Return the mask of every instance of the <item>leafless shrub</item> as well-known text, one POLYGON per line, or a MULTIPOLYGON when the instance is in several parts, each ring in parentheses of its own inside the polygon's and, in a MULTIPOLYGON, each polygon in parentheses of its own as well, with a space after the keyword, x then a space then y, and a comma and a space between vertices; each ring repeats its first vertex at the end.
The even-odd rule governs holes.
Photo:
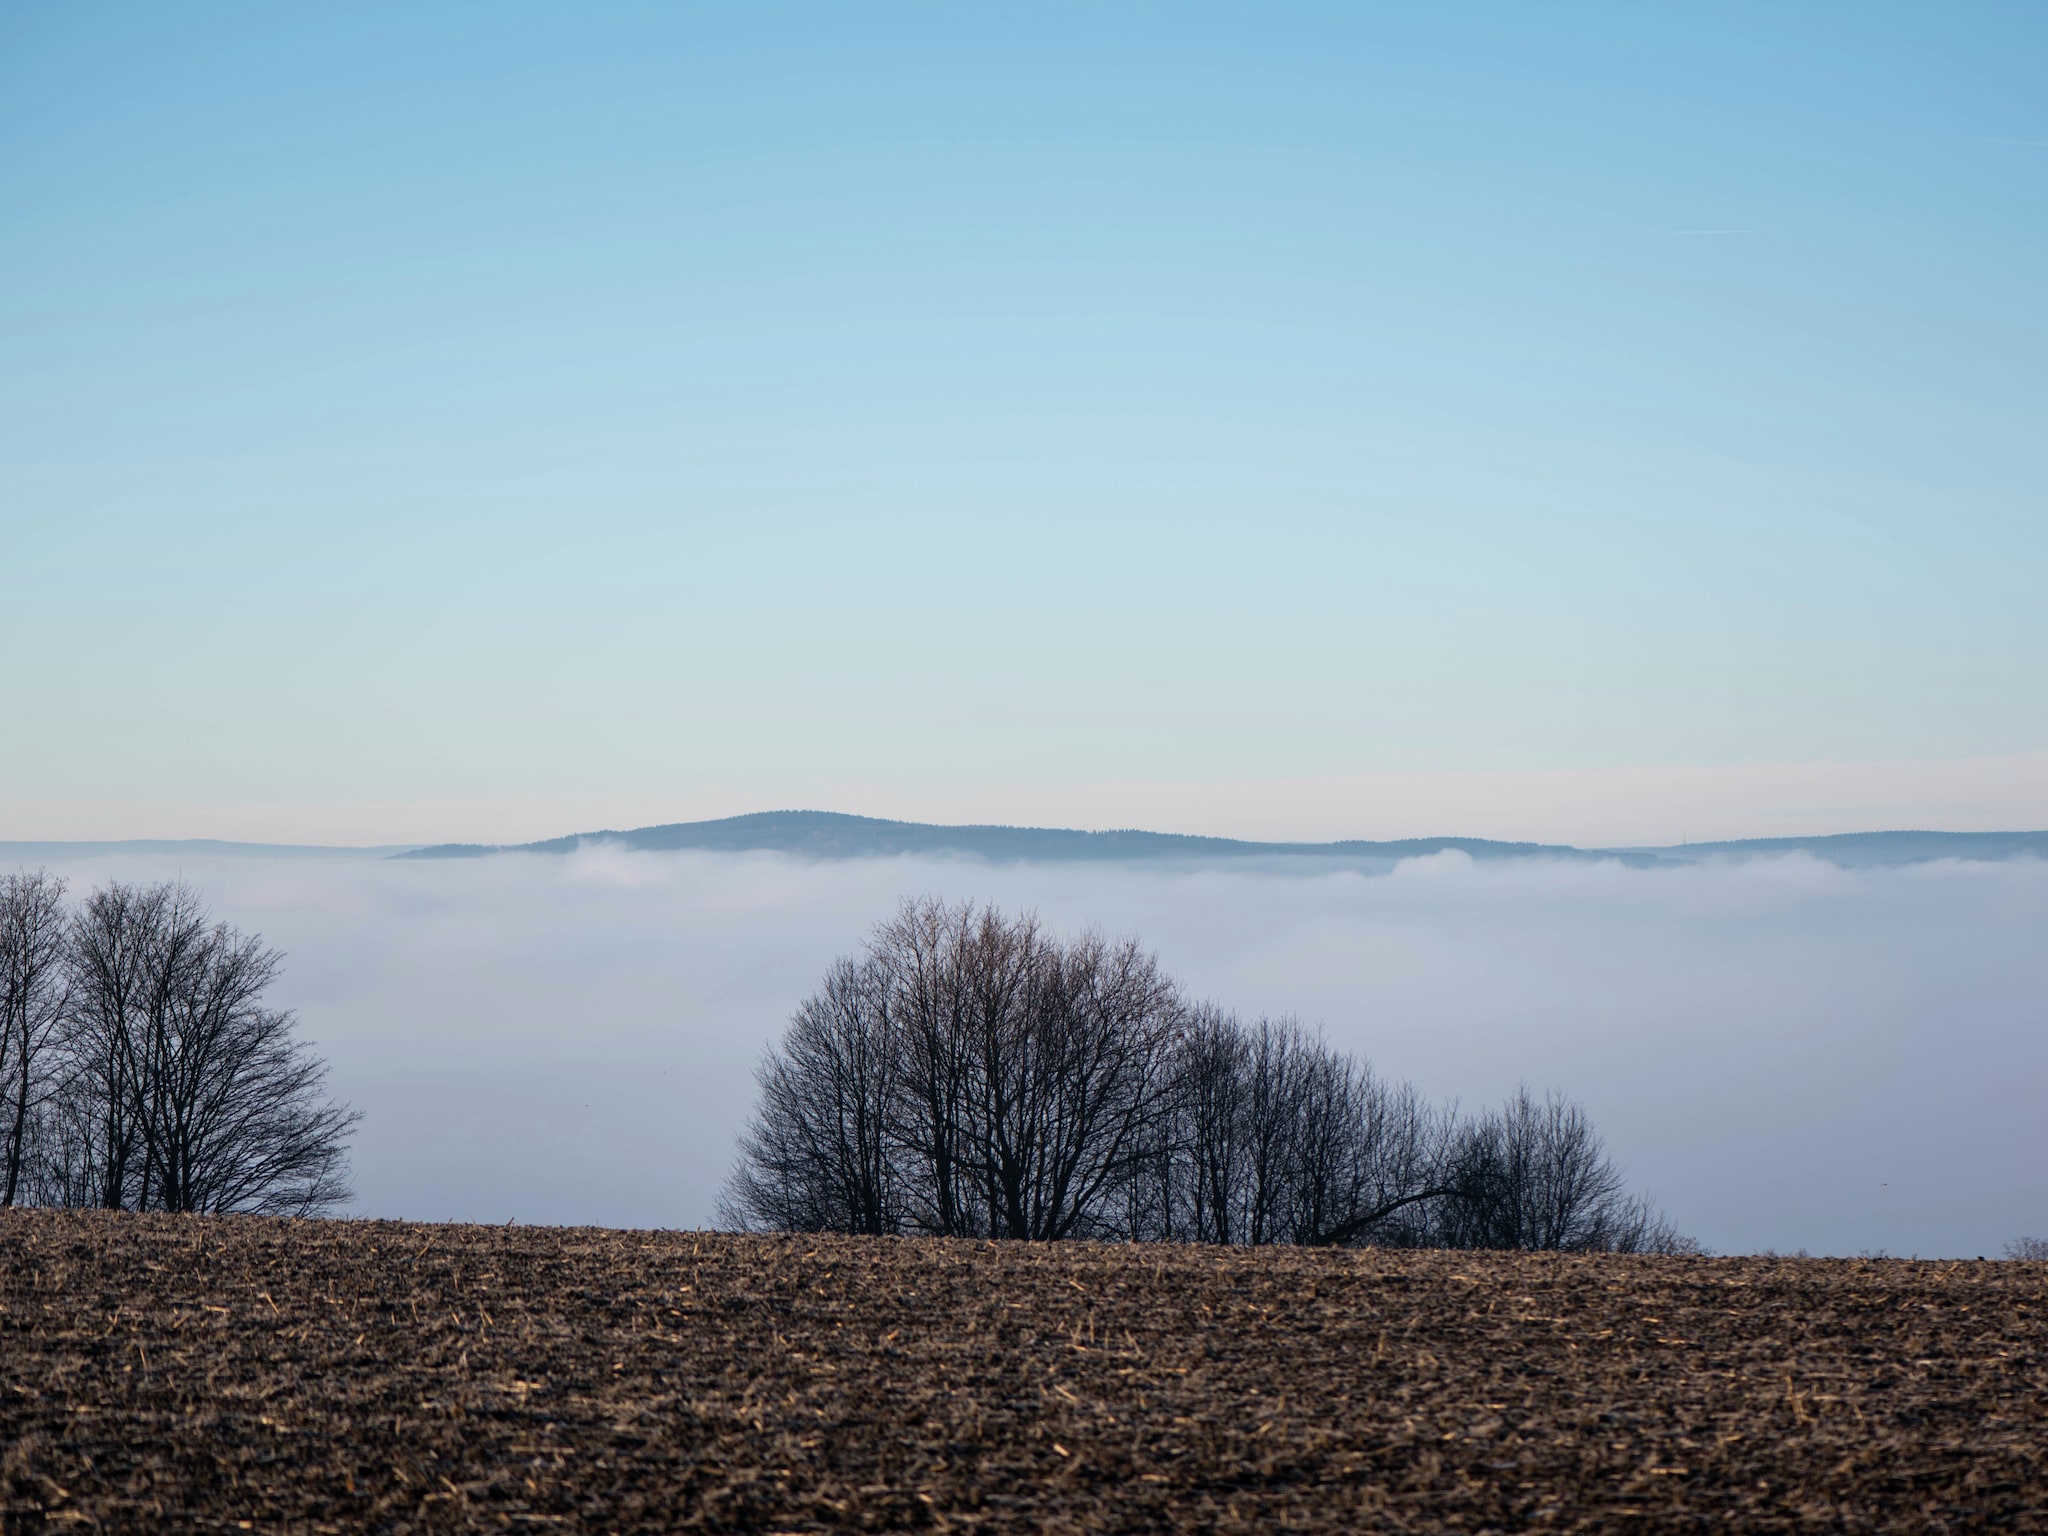
POLYGON ((2004 1250, 2004 1257, 2009 1260, 2026 1261, 2048 1261, 2048 1238, 2033 1236, 2023 1236, 2007 1244, 2004 1250))

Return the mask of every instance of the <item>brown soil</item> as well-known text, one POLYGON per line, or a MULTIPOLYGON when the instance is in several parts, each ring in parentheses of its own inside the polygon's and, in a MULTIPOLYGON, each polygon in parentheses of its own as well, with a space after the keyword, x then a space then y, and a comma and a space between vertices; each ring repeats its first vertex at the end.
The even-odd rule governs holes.
POLYGON ((154 1530, 1202 1530, 2048 1530, 2048 1264, 1581 1257, 1027 1245, 0 1212, 0 1528, 154 1530))

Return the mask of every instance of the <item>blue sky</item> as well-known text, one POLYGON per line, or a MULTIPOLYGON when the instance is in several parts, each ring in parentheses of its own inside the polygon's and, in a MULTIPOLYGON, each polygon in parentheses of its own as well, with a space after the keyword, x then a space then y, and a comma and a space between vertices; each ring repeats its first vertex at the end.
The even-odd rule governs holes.
POLYGON ((793 804, 945 819, 1049 820, 1302 837, 1447 832, 1656 840, 1876 824, 2048 823, 2048 366, 2048 12, 2035 5, 1635 6, 1282 7, 8 7, 0 12, 0 634, 0 837, 198 835, 357 841, 523 836, 793 804))

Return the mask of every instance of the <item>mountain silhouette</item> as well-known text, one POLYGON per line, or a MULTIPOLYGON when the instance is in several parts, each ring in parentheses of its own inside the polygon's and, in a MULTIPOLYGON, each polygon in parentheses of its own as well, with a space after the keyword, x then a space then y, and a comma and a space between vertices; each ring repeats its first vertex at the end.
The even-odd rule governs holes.
POLYGON ((1675 865, 1802 852, 1843 867, 1891 866, 1941 859, 1994 860, 2025 856, 2048 857, 2048 832, 1895 831, 1713 842, 1660 847, 1598 848, 1449 836, 1378 841, 1266 842, 1132 830, 1098 831, 982 824, 937 825, 810 810, 787 810, 620 830, 593 831, 516 845, 453 843, 413 848, 393 856, 411 859, 483 857, 506 852, 562 854, 596 842, 647 851, 777 852, 821 859, 956 855, 997 862, 1314 863, 1337 867, 1386 868, 1402 860, 1456 850, 1480 861, 1532 857, 1574 860, 1617 859, 1635 866, 1675 865))

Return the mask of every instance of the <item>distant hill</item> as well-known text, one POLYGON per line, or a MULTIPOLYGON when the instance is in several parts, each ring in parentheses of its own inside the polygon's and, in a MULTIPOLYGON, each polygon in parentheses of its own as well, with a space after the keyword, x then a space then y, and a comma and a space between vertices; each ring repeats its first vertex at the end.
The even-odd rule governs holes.
POLYGON ((589 832, 518 845, 444 844, 405 850, 394 857, 416 859, 483 857, 503 852, 566 853, 591 842, 649 851, 779 852, 824 859, 950 854, 1003 862, 1246 862, 1384 869, 1401 860, 1454 850, 1482 860, 1535 857, 1576 860, 1615 859, 1637 866, 1675 865, 1803 852, 1843 867, 1888 866, 1947 858, 1981 860, 2048 855, 2048 832, 1970 833, 1899 831, 1634 848, 1586 849, 1565 845, 1444 837, 1383 841, 1263 842, 1129 830, 1101 831, 985 825, 944 826, 815 811, 776 811, 711 820, 589 832))
POLYGON ((1096 831, 992 825, 943 826, 816 811, 776 811, 706 821, 584 833, 519 845, 448 844, 411 849, 397 858, 453 858, 486 856, 502 852, 567 853, 587 843, 604 842, 638 850, 773 851, 827 859, 957 854, 999 862, 1164 862, 1315 859, 1381 865, 1452 849, 1480 858, 1543 856, 1581 859, 1597 856, 1567 846, 1449 837, 1374 842, 1272 843, 1132 830, 1096 831))

